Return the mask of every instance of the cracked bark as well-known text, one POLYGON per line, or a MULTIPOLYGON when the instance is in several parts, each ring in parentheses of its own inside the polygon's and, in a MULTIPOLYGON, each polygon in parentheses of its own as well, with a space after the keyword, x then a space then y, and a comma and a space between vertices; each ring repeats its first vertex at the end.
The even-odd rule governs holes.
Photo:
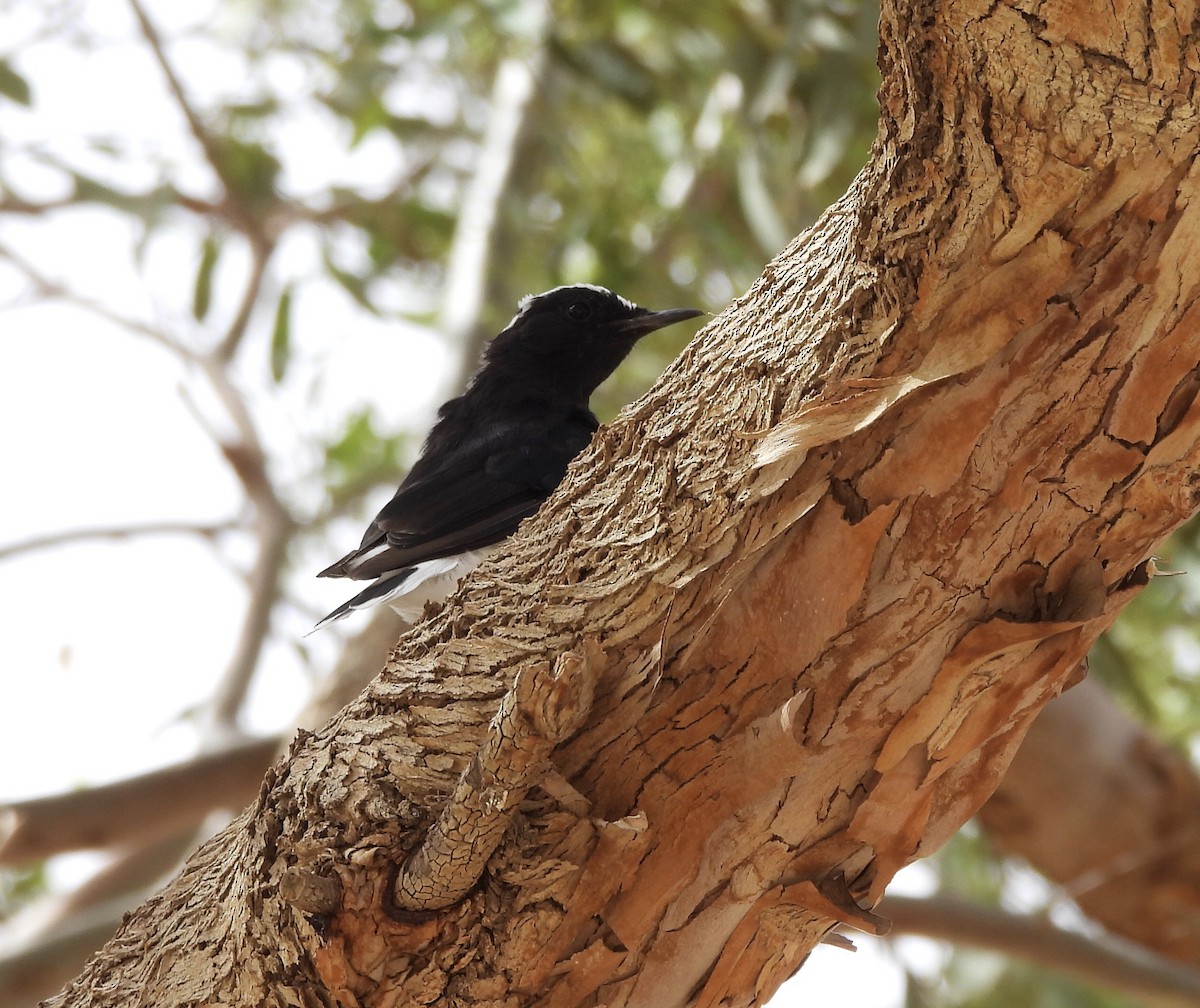
POLYGON ((327 726, 298 738, 241 819, 197 852, 177 881, 140 910, 53 1005, 408 1005, 747 1005, 767 998, 836 922, 881 929, 869 911, 898 867, 933 850, 991 794, 1035 713, 1070 681, 1089 645, 1146 579, 1154 545, 1196 508, 1200 425, 1197 285, 1188 277, 1200 226, 1195 159, 1200 123, 1191 101, 1199 57, 1192 4, 1131 4, 1100 18, 1089 3, 1040 3, 1036 18, 1010 5, 934 1, 882 5, 882 130, 871 162, 845 197, 767 267, 755 286, 705 329, 649 394, 601 434, 550 504, 443 609, 406 635, 381 676, 327 726), (554 772, 527 799, 477 885, 450 908, 415 913, 394 908, 390 887, 489 735, 489 724, 515 676, 537 676, 588 636, 601 644, 594 699, 580 731, 553 752, 554 772))

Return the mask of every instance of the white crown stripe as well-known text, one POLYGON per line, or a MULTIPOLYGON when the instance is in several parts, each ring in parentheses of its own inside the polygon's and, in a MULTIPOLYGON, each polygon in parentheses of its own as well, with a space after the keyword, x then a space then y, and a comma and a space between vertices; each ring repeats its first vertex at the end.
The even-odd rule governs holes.
POLYGON ((505 327, 510 328, 521 318, 525 315, 534 302, 548 296, 564 290, 584 289, 616 298, 630 310, 635 310, 638 306, 629 300, 599 285, 582 283, 578 284, 562 285, 538 294, 527 294, 519 300, 517 312, 505 327))

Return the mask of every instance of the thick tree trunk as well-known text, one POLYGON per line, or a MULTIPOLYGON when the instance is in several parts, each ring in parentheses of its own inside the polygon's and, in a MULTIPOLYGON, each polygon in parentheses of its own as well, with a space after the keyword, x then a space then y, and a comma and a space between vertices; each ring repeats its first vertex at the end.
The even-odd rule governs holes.
POLYGON ((1200 230, 1194 163, 1200 124, 1190 100, 1198 54, 1192 5, 1130 3, 1101 15, 1090 3, 1057 0, 1032 13, 994 3, 884 3, 882 125, 875 156, 849 193, 692 344, 653 391, 600 436, 550 505, 443 610, 407 635, 382 677, 326 727, 298 738, 245 815, 196 854, 178 880, 135 914, 55 1005, 154 1005, 747 1004, 765 999, 837 921, 879 928, 869 911, 898 867, 934 849, 990 795, 1036 711, 1069 682, 1091 642, 1146 579, 1153 545, 1194 510, 1200 424, 1196 288, 1188 264, 1200 230))

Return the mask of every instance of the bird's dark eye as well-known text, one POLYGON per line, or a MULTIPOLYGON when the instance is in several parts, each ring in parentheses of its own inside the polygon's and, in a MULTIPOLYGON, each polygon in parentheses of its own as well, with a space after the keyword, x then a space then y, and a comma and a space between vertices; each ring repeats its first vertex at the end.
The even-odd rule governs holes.
POLYGON ((573 320, 580 321, 587 319, 591 313, 591 307, 586 303, 580 302, 570 304, 566 310, 567 315, 573 320))

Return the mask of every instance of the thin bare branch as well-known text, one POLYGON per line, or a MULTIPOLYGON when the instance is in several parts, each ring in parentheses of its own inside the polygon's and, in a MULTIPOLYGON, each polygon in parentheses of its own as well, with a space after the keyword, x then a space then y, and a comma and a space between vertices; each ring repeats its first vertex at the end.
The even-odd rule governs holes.
POLYGON ((291 200, 283 202, 281 211, 287 220, 301 220, 324 224, 353 220, 374 209, 390 208, 402 200, 410 189, 428 175, 437 162, 433 156, 425 155, 400 172, 388 190, 381 195, 367 199, 358 196, 336 199, 328 206, 318 210, 299 201, 291 200))
POLYGON ((183 522, 154 522, 138 525, 116 526, 74 529, 37 536, 0 546, 0 561, 8 560, 25 554, 88 541, 123 540, 151 536, 198 536, 209 540, 238 528, 238 522, 232 521, 205 525, 183 522))
POLYGON ((0 213, 28 216, 40 216, 66 207, 78 205, 80 201, 75 196, 70 196, 42 201, 30 201, 10 194, 0 199, 0 213))
MULTIPOLYGON (((237 645, 211 708, 214 727, 220 727, 222 736, 232 735, 236 715, 258 662, 278 588, 279 579, 294 521, 269 482, 263 448, 249 409, 226 370, 224 352, 232 354, 244 332, 261 284, 271 247, 249 237, 256 252, 256 268, 247 285, 242 308, 220 344, 223 349, 213 356, 199 356, 163 331, 138 320, 118 315, 106 306, 80 296, 47 277, 8 248, 0 244, 0 257, 12 263, 43 297, 59 299, 77 305, 128 330, 147 337, 199 368, 226 410, 239 438, 231 444, 196 410, 197 419, 218 444, 256 509, 259 547, 250 580, 250 598, 237 645)), ((185 390, 185 402, 191 401, 185 390)))
MULTIPOLYGON (((217 142, 201 120, 166 54, 162 39, 139 0, 129 0, 129 4, 152 53, 162 72, 169 88, 185 119, 191 132, 201 147, 209 164, 221 182, 230 201, 237 201, 237 190, 229 178, 226 166, 217 142)), ((242 223, 251 224, 252 219, 246 214, 242 223)))
MULTIPOLYGON (((41 296, 65 301, 92 312, 132 332, 147 337, 199 368, 226 410, 238 434, 238 443, 229 444, 198 410, 195 416, 218 444, 256 509, 259 549, 250 579, 250 600, 234 654, 224 676, 212 708, 214 723, 230 731, 258 660, 269 623, 270 610, 278 594, 278 583, 294 521, 268 481, 264 451, 251 414, 219 357, 197 355, 159 329, 137 320, 118 315, 106 306, 80 296, 47 277, 8 248, 0 244, 0 256, 21 271, 41 296)), ((269 249, 260 258, 260 270, 247 286, 247 303, 257 296, 269 249)), ((245 327, 245 320, 235 322, 222 343, 235 347, 245 327)), ((192 402, 185 390, 185 402, 192 402)))
POLYGON ((232 359, 246 332, 252 313, 259 300, 266 271, 274 246, 256 232, 250 232, 247 236, 250 243, 251 255, 251 270, 246 282, 238 309, 220 342, 214 351, 214 355, 220 362, 227 362, 232 359))
POLYGON ((1093 938, 1052 926, 1043 920, 1014 914, 945 897, 921 899, 888 896, 877 906, 877 911, 894 922, 893 934, 918 934, 962 945, 969 945, 1016 957, 1091 984, 1120 991, 1160 1008, 1194 1008, 1200 1001, 1200 971, 1182 967, 1134 945, 1114 938, 1093 938))
POLYGON ((279 594, 279 585, 294 521, 271 492, 272 503, 263 508, 258 500, 258 552, 249 580, 249 599, 234 652, 208 708, 209 725, 220 735, 235 732, 237 715, 245 698, 269 630, 271 614, 279 594))
POLYGON ((271 611, 279 595, 279 585, 288 543, 296 523, 272 486, 267 469, 266 456, 252 416, 239 389, 235 385, 221 360, 212 356, 200 359, 200 364, 211 386, 224 406, 238 433, 238 441, 230 442, 213 433, 225 458, 255 509, 255 527, 258 549, 249 579, 249 599, 236 647, 208 710, 209 725, 220 737, 236 733, 236 716, 253 676, 269 627, 271 611))
POLYGON ((238 457, 231 457, 225 439, 213 428, 209 428, 214 438, 226 453, 226 458, 254 501, 264 488, 270 489, 265 470, 265 454, 253 418, 240 389, 236 386, 225 367, 225 363, 213 355, 198 358, 198 363, 213 391, 223 406, 237 433, 240 443, 236 451, 238 457))
POLYGON ((251 247, 252 266, 237 313, 215 351, 218 360, 227 361, 232 358, 246 331, 251 315, 260 295, 263 279, 274 245, 263 227, 263 221, 246 206, 237 186, 231 178, 219 145, 199 116, 166 54, 162 39, 139 0, 129 0, 130 6, 138 21, 143 34, 193 135, 202 148, 208 162, 220 180, 225 191, 226 199, 251 247))
POLYGON ((188 362, 194 362, 198 359, 192 350, 173 339, 164 331, 143 321, 118 313, 102 303, 86 297, 49 278, 7 246, 0 244, 0 257, 22 273, 38 295, 45 299, 61 301, 92 313, 105 320, 136 335, 147 338, 188 362))

